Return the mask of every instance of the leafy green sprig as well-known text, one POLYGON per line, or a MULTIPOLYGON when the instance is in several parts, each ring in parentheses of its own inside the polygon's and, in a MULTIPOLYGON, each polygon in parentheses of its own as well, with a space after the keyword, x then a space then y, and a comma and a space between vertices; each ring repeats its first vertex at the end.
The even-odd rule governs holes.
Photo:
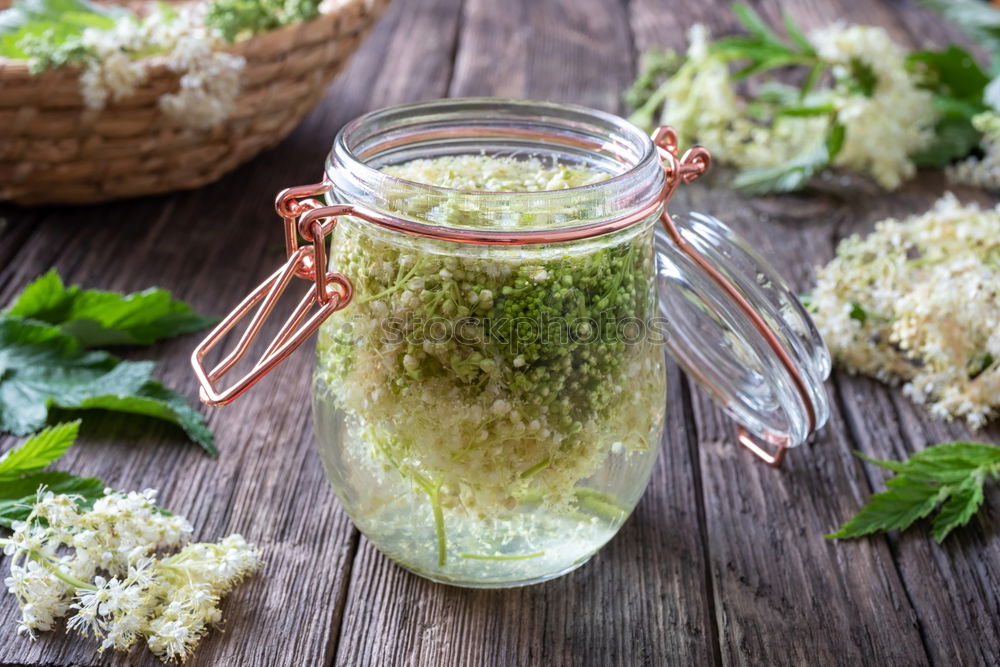
POLYGON ((26 519, 35 500, 38 489, 43 486, 54 493, 79 496, 82 500, 81 506, 85 508, 92 506, 93 502, 104 495, 105 483, 96 478, 75 476, 65 472, 44 470, 65 453, 77 438, 80 421, 59 424, 45 429, 0 456, 0 526, 11 528, 12 522, 26 519))
POLYGON ((906 529, 919 519, 926 517, 939 508, 932 525, 932 536, 940 544, 955 528, 966 525, 984 501, 983 487, 987 479, 1000 480, 1000 447, 986 443, 954 442, 932 446, 914 454, 907 461, 877 460, 858 453, 858 456, 868 462, 896 473, 886 484, 888 490, 874 495, 864 507, 837 531, 828 535, 829 538, 853 538, 884 531, 906 529))
POLYGON ((105 351, 88 349, 94 346, 149 344, 156 340, 200 329, 212 324, 213 320, 199 316, 187 304, 174 300, 166 290, 153 289, 129 295, 64 286, 57 274, 51 272, 30 283, 7 311, 0 313, 0 430, 24 436, 43 427, 52 408, 71 410, 99 409, 147 416, 175 423, 212 456, 217 455, 213 435, 198 412, 182 397, 152 378, 155 363, 123 361, 105 351))
MULTIPOLYGON (((734 4, 732 10, 747 34, 719 38, 709 46, 712 56, 738 67, 730 76, 734 82, 757 77, 746 100, 746 117, 763 126, 769 126, 782 117, 828 117, 829 121, 824 139, 803 147, 800 153, 779 166, 745 169, 731 183, 737 189, 754 195, 801 190, 815 175, 831 167, 844 143, 844 128, 837 120, 837 109, 816 90, 822 82, 835 78, 835 84, 858 95, 873 96, 879 79, 870 66, 855 58, 844 71, 835 71, 819 54, 801 28, 786 13, 783 17, 784 36, 770 27, 759 14, 744 4, 734 4), (798 81, 797 86, 779 82, 773 78, 779 69, 783 81, 798 81)), ((982 70, 970 53, 954 44, 944 49, 917 51, 907 57, 907 68, 920 82, 920 86, 932 93, 937 118, 932 145, 911 158, 917 166, 942 167, 976 152, 983 134, 973 126, 972 118, 985 111, 1000 108, 1000 86, 996 87, 995 99, 991 99, 990 76, 982 70)), ((630 120, 649 129, 667 100, 667 82, 680 68, 685 60, 671 52, 654 51, 642 59, 638 78, 625 94, 626 104, 635 110, 630 120)), ((995 51, 1000 51, 1000 11, 972 0, 961 0, 956 3, 930 0, 926 3, 938 8, 995 51)))

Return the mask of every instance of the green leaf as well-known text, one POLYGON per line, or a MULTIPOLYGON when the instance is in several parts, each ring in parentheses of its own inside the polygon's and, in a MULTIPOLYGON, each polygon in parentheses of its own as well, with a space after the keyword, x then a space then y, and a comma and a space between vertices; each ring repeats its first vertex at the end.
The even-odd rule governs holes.
POLYGON ((863 325, 867 318, 867 313, 861 305, 855 302, 852 302, 849 317, 857 321, 863 325))
POLYGON ((100 479, 89 477, 79 477, 62 471, 46 471, 31 473, 13 481, 5 481, 0 487, 0 525, 11 529, 13 521, 22 521, 27 518, 35 501, 38 488, 43 485, 56 494, 69 494, 81 496, 84 500, 78 505, 83 509, 89 509, 97 499, 103 497, 106 486, 100 479))
POLYGON ((961 99, 975 102, 982 100, 983 91, 990 79, 969 52, 955 45, 940 51, 924 50, 911 53, 907 58, 907 65, 909 69, 917 71, 922 77, 921 85, 932 90, 936 93, 946 97, 961 99))
POLYGON ((150 416, 166 420, 181 426, 191 438, 212 455, 216 455, 213 438, 202 417, 179 396, 152 379, 153 362, 124 362, 103 351, 83 351, 76 340, 56 327, 38 322, 0 315, 0 429, 23 435, 42 428, 52 406, 67 409, 104 409, 150 416))
POLYGON ((763 43, 778 48, 787 49, 787 46, 778 34, 771 29, 759 14, 754 11, 751 7, 742 3, 736 3, 731 8, 736 17, 747 31, 763 43))
POLYGON ((984 499, 983 486, 984 480, 981 472, 977 472, 958 487, 943 505, 934 519, 932 529, 932 536, 940 544, 953 529, 967 524, 971 518, 980 507, 984 499))
POLYGON ((802 52, 811 55, 816 55, 815 47, 811 43, 798 25, 794 21, 790 14, 783 12, 783 21, 787 34, 794 44, 797 45, 802 52))
POLYGON ((20 445, 6 452, 0 459, 0 481, 6 481, 44 468, 59 458, 74 442, 78 434, 80 422, 76 421, 58 424, 37 433, 20 445))
POLYGON ((796 191, 805 187, 811 177, 830 164, 829 152, 824 142, 816 145, 785 164, 772 167, 749 169, 738 174, 731 183, 734 188, 751 195, 761 195, 796 191))
POLYGON ((873 495, 865 506, 836 532, 829 534, 828 538, 851 538, 882 531, 905 529, 918 519, 929 516, 940 503, 940 510, 934 520, 932 532, 934 539, 940 542, 955 528, 966 524, 983 502, 983 485, 987 477, 1000 477, 1000 447, 984 443, 954 442, 929 447, 913 455, 906 461, 881 461, 858 454, 864 460, 895 472, 896 476, 887 482, 887 491, 873 495))
POLYGON ((852 58, 849 63, 850 88, 855 92, 868 97, 872 97, 876 89, 878 82, 878 78, 873 68, 868 64, 857 58, 852 58))
POLYGON ((971 118, 956 118, 940 117, 935 127, 933 140, 925 149, 911 156, 912 162, 920 167, 940 168, 968 155, 978 146, 982 138, 982 134, 971 125, 971 118))
POLYGON ((84 290, 77 286, 66 287, 53 269, 27 286, 6 313, 12 316, 33 319, 58 326, 66 333, 74 337, 85 347, 150 344, 157 340, 199 330, 211 325, 216 321, 196 314, 188 304, 174 300, 168 291, 155 288, 127 295, 101 290, 84 290))
POLYGON ((972 124, 973 117, 987 109, 984 99, 984 93, 990 80, 969 52, 953 45, 941 51, 921 51, 910 54, 907 59, 907 67, 919 77, 921 87, 935 95, 933 103, 937 119, 932 145, 912 157, 915 165, 928 167, 942 167, 969 154, 979 145, 982 135, 972 124))
POLYGON ((62 44, 79 37, 87 27, 108 29, 114 25, 116 17, 126 13, 121 7, 102 7, 83 0, 18 0, 8 9, 0 12, 0 57, 24 59, 29 56, 20 46, 25 39, 44 39, 53 44, 62 44))

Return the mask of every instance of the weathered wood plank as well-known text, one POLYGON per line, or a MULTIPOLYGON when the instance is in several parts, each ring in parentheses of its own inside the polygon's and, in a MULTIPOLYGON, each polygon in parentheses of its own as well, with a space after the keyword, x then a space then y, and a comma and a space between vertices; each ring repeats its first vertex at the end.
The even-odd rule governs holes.
MULTIPOLYGON (((337 665, 404 665, 449 664, 476 665, 548 664, 657 665, 669 657, 681 664, 713 664, 715 633, 710 627, 699 504, 676 368, 671 370, 670 427, 649 490, 622 532, 586 566, 566 577, 534 587, 504 591, 468 591, 432 584, 405 572, 380 555, 364 539, 352 577, 337 665)), ((631 54, 625 9, 612 2, 503 3, 473 0, 466 4, 455 73, 450 90, 453 95, 506 95, 582 103, 617 110, 620 91, 631 78, 631 54)))
POLYGON ((628 25, 623 7, 617 2, 554 0, 542 2, 470 0, 465 7, 462 34, 455 60, 455 74, 449 91, 452 96, 493 96, 526 98, 578 104, 613 111, 619 110, 619 93, 632 77, 632 51, 628 25))

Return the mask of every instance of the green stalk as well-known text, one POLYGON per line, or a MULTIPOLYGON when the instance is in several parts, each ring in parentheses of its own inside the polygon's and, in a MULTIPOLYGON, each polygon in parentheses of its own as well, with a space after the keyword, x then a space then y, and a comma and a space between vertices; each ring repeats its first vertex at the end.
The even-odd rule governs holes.
POLYGON ((28 557, 38 563, 51 574, 64 583, 76 589, 97 590, 96 586, 71 576, 67 574, 54 564, 46 557, 33 551, 21 551, 28 557))
POLYGON ((443 511, 440 502, 440 492, 441 482, 438 483, 429 494, 434 518, 436 532, 438 551, 438 563, 439 567, 443 567, 446 563, 447 554, 446 549, 446 538, 444 524, 443 511))

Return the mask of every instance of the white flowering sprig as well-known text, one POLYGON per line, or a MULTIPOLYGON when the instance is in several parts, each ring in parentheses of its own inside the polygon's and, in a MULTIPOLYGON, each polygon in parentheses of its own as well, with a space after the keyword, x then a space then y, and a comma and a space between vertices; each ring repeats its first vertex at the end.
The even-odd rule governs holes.
POLYGON ((739 3, 732 8, 748 34, 713 40, 705 26, 694 25, 688 33, 689 46, 683 58, 661 53, 645 59, 645 69, 625 98, 636 110, 631 119, 646 128, 659 123, 674 126, 681 135, 681 144, 701 143, 721 161, 741 170, 732 185, 751 194, 794 191, 805 187, 813 176, 832 167, 868 176, 885 189, 894 189, 913 175, 918 166, 943 166, 975 150, 982 134, 972 123, 974 115, 989 109, 988 78, 967 52, 953 45, 941 51, 906 52, 881 27, 835 24, 806 34, 786 15, 784 36, 771 29, 753 10, 739 3))
POLYGON ((852 236, 840 243, 835 258, 819 271, 810 304, 817 325, 836 360, 846 368, 892 383, 903 383, 903 392, 916 402, 925 405, 934 418, 962 418, 974 429, 1000 414, 1000 300, 996 297, 1000 278, 1000 208, 983 210, 974 205, 961 205, 953 195, 946 196, 925 214, 902 220, 882 220, 867 237, 852 236))
POLYGON ((144 637, 151 651, 165 661, 186 660, 210 629, 221 622, 220 599, 261 565, 259 552, 239 535, 232 535, 216 543, 188 543, 193 528, 183 517, 165 513, 155 506, 156 491, 122 493, 110 489, 88 509, 82 497, 53 493, 41 487, 27 520, 14 522, 12 537, 0 540, 5 554, 11 557, 10 574, 4 582, 9 592, 16 596, 21 610, 18 633, 34 639, 37 632, 51 630, 60 618, 69 615, 66 629, 100 640, 99 653, 110 648, 126 651, 144 637), (183 547, 174 555, 160 555, 163 550, 183 547))

